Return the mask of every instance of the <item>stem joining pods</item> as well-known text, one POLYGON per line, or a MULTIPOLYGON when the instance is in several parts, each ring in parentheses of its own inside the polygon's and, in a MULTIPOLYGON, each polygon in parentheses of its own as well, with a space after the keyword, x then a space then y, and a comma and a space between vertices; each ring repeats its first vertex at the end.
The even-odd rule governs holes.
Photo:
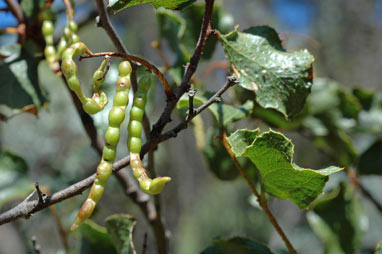
POLYGON ((108 57, 103 61, 97 71, 93 74, 94 88, 94 92, 92 98, 88 98, 84 95, 79 81, 77 77, 77 66, 73 59, 74 56, 78 56, 85 53, 91 53, 84 43, 78 42, 73 44, 63 52, 62 57, 62 61, 61 68, 70 89, 75 92, 75 93, 81 102, 84 110, 89 114, 94 114, 103 110, 108 101, 106 94, 102 91, 99 91, 99 87, 100 87, 104 80, 104 73, 107 65, 108 57))
POLYGON ((151 82, 149 77, 142 77, 139 81, 139 86, 137 91, 134 97, 133 105, 130 114, 130 120, 128 129, 129 133, 128 146, 130 154, 130 166, 133 172, 134 176, 138 181, 142 190, 146 193, 154 195, 160 193, 163 189, 166 183, 172 179, 169 177, 158 177, 154 179, 149 178, 143 165, 140 158, 141 144, 142 122, 145 107, 147 98, 147 93, 150 87, 151 82))
POLYGON ((75 221, 71 227, 72 231, 79 227, 79 225, 91 215, 97 203, 103 195, 105 186, 108 179, 112 173, 112 165, 115 159, 117 146, 120 136, 120 126, 125 117, 125 111, 128 104, 130 83, 131 64, 127 61, 122 61, 118 67, 119 73, 119 77, 117 83, 117 90, 113 102, 113 106, 109 113, 108 119, 109 121, 109 126, 106 132, 105 137, 106 144, 105 144, 101 160, 97 168, 97 175, 89 193, 88 197, 82 206, 75 221))

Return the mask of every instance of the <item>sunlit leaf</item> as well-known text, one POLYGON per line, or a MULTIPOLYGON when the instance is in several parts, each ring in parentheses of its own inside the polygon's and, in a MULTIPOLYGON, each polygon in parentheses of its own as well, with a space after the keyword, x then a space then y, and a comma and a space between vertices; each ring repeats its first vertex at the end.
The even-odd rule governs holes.
POLYGON ((220 42, 222 43, 226 57, 230 64, 232 70, 239 79, 241 86, 247 89, 252 90, 256 93, 256 100, 263 108, 273 108, 279 111, 288 117, 296 116, 302 109, 312 84, 312 64, 314 60, 313 56, 306 50, 291 53, 284 50, 281 45, 281 42, 275 30, 266 26, 252 27, 242 32, 235 30, 228 34, 219 36, 220 42))
POLYGON ((277 132, 271 131, 266 132, 254 137, 255 131, 243 129, 235 131, 228 139, 233 151, 237 157, 243 156, 247 157, 255 164, 259 171, 261 176, 261 180, 264 185, 266 192, 281 199, 289 200, 296 204, 300 209, 307 208, 313 200, 317 198, 323 191, 325 184, 329 180, 329 175, 342 169, 334 166, 319 170, 315 170, 302 168, 293 163, 294 146, 291 141, 282 134, 277 132))

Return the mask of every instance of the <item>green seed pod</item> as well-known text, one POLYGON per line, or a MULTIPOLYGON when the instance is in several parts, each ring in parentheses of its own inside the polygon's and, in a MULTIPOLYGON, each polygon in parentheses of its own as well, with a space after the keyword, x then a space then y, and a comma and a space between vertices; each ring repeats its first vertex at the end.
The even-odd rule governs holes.
POLYGON ((123 121, 125 117, 125 111, 120 107, 115 107, 110 111, 108 121, 109 119, 109 126, 115 127, 120 125, 123 121))
POLYGON ((112 147, 105 146, 103 150, 103 157, 105 161, 114 161, 116 156, 116 149, 112 147))
POLYGON ((54 31, 54 26, 52 21, 50 20, 44 20, 42 24, 42 32, 44 36, 52 35, 54 31))
POLYGON ((106 144, 112 146, 116 146, 119 141, 119 128, 111 127, 109 127, 106 132, 105 136, 106 144))
POLYGON ((140 157, 141 145, 142 125, 142 121, 144 113, 144 109, 146 104, 147 95, 151 82, 150 77, 144 77, 139 80, 138 90, 134 96, 133 106, 130 112, 130 120, 128 129, 129 131, 128 147, 130 154, 130 166, 133 172, 134 177, 139 181, 140 187, 144 192, 152 195, 159 194, 163 190, 165 183, 169 182, 172 179, 169 177, 158 177, 154 179, 150 179, 147 174, 145 169, 142 164, 140 157))
MULTIPOLYGON (((78 42, 73 44, 62 53, 62 61, 61 68, 64 75, 68 83, 69 88, 74 91, 81 102, 84 110, 86 112, 89 114, 94 114, 99 112, 103 110, 108 101, 106 94, 102 91, 99 91, 99 87, 103 84, 104 78, 97 80, 93 87, 95 90, 93 94, 92 98, 88 98, 84 95, 82 90, 81 85, 77 77, 77 66, 73 60, 73 57, 86 53, 91 53, 84 43, 78 42)), ((96 77, 102 77, 104 76, 107 63, 107 58, 101 64, 101 65, 96 71, 94 75, 96 77)))
MULTIPOLYGON (((75 221, 71 227, 72 231, 79 227, 80 224, 91 215, 97 202, 99 201, 103 194, 106 183, 112 172, 112 164, 116 156, 116 151, 119 138, 119 130, 124 118, 126 108, 128 104, 128 96, 130 80, 127 81, 128 86, 118 86, 114 101, 119 103, 113 103, 113 107, 109 113, 109 126, 106 132, 105 137, 106 144, 104 147, 101 161, 97 168, 97 175, 87 199, 84 203, 75 221)), ((126 67, 131 65, 126 60, 120 64, 119 70, 122 70, 125 78, 130 79, 130 73, 126 67)), ((93 76, 99 75, 98 73, 93 76)), ((119 76, 122 76, 121 72, 119 76)))
POLYGON ((58 61, 56 57, 56 53, 55 49, 53 45, 53 41, 54 23, 49 19, 44 19, 42 23, 42 25, 41 30, 44 37, 45 42, 46 46, 44 50, 44 54, 47 62, 50 68, 56 73, 59 69, 59 65, 58 61))
POLYGON ((71 32, 76 33, 78 29, 78 26, 75 21, 71 20, 69 20, 68 25, 68 27, 71 32))

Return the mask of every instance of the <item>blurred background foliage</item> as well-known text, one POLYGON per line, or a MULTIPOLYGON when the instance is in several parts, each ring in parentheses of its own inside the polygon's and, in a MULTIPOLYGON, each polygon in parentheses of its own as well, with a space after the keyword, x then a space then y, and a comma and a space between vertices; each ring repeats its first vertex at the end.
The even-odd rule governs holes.
MULTIPOLYGON (((253 129, 259 127, 264 131, 271 127, 285 132, 295 145, 294 161, 301 166, 312 168, 322 168, 333 164, 346 167, 359 165, 360 181, 376 199, 382 202, 381 167, 382 93, 382 0, 357 1, 353 0, 242 0, 238 1, 218 0, 219 9, 214 15, 213 26, 227 32, 240 23, 240 30, 257 25, 269 25, 279 32, 285 48, 291 51, 306 48, 315 56, 314 70, 315 85, 302 114, 292 121, 287 121, 277 112, 254 105, 252 116, 256 121, 245 120, 229 125, 230 131, 238 127, 253 129)), ((203 145, 203 141, 211 140, 216 131, 215 122, 210 113, 203 113, 204 128, 197 123, 180 134, 177 138, 161 144, 155 154, 155 165, 160 175, 170 175, 173 180, 161 195, 163 214, 170 238, 170 253, 199 253, 212 243, 212 239, 246 236, 266 245, 275 253, 284 253, 284 245, 253 197, 250 190, 236 172, 229 172, 233 165, 223 157, 214 164, 214 142, 203 145)), ((38 98, 42 108, 36 117, 31 114, 22 114, 0 124, 0 145, 3 150, 0 159, 0 211, 8 210, 29 193, 35 180, 55 192, 93 173, 98 162, 98 156, 91 146, 68 92, 61 79, 51 72, 45 61, 39 61, 37 72, 42 93, 32 98, 38 98), (11 163, 17 172, 8 172, 11 163), (9 196, 5 191, 14 188, 9 196)), ((373 204, 350 185, 345 173, 341 172, 332 176, 324 192, 329 194, 314 205, 311 211, 302 211, 289 201, 271 199, 269 206, 299 253, 350 253, 372 253, 382 236, 382 216, 373 204)), ((158 66, 166 66, 157 50, 150 45, 166 34, 164 38, 172 38, 164 28, 164 10, 157 11, 147 4, 132 7, 112 17, 112 21, 130 53, 145 57, 158 66)), ((47 209, 34 215, 27 221, 19 220, 0 227, 0 253, 23 253, 31 251, 31 237, 35 235, 43 253, 63 253, 63 247, 51 213, 47 209)), ((101 226, 106 217, 114 213, 130 213, 136 218, 135 240, 138 251, 142 248, 144 234, 148 233, 148 253, 154 253, 155 243, 150 227, 136 206, 124 194, 116 179, 112 178, 93 218, 101 226)), ((184 20, 196 19, 192 27, 185 30, 184 36, 174 35, 185 46, 181 49, 175 39, 161 40, 161 47, 170 64, 177 63, 176 67, 169 70, 169 79, 178 84, 182 69, 178 67, 187 62, 200 25, 198 6, 182 11, 171 25, 177 26, 184 20)), ((75 0, 76 20, 80 25, 79 36, 93 52, 116 51, 104 30, 95 26, 96 9, 94 1, 75 0)), ((219 62, 225 59, 221 45, 217 44, 211 60, 200 63, 194 82, 197 89, 216 91, 225 81, 225 70, 217 67, 219 62)), ((59 203, 56 207, 65 228, 69 227, 83 199, 83 195, 59 203)), ((156 121, 165 103, 162 88, 152 89, 147 112, 152 123, 156 121)), ((99 62, 96 58, 79 62, 79 79, 90 89, 92 75, 99 62)), ((66 22, 65 8, 61 0, 56 0, 52 6, 57 12, 55 39, 59 39, 66 22)), ((86 235, 96 234, 89 229, 87 234, 77 232, 69 236, 70 244, 77 253, 85 253, 86 235)), ((239 105, 250 99, 243 89, 236 87, 223 96, 239 105)), ((104 86, 105 92, 111 97, 117 74, 113 64, 104 86)), ((0 28, 14 26, 18 23, 9 12, 0 12, 0 28)), ((127 155, 127 132, 122 132, 117 159, 127 155)), ((106 124, 106 110, 94 117, 98 130, 103 134, 106 124)), ((0 37, 1 46, 17 42, 17 37, 3 33, 0 37)), ((22 0, 25 12, 33 16, 33 10, 28 4, 39 2, 22 0)), ((14 112, 11 108, 0 104, 1 113, 9 115, 14 112)), ((7 77, 1 76, 0 93, 8 81, 7 77)), ((0 8, 6 7, 4 1, 0 1, 0 8)), ((17 49, 1 49, 16 53, 17 49)), ((127 120, 121 129, 127 130, 127 120)), ((93 248, 87 253, 98 253, 93 248)), ((225 152, 216 147, 217 153, 225 152)))

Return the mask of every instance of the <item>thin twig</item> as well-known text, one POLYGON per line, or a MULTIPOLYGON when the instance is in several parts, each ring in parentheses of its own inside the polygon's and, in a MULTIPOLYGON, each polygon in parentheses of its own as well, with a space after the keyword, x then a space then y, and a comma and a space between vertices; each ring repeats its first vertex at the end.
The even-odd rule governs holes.
POLYGON ((186 66, 185 71, 182 82, 180 86, 176 92, 175 97, 167 101, 165 109, 158 120, 154 125, 152 130, 150 134, 151 138, 156 138, 160 136, 166 124, 171 121, 171 116, 172 112, 176 105, 178 101, 184 93, 188 91, 190 87, 190 80, 197 68, 204 46, 208 39, 211 34, 211 26, 210 26, 212 15, 213 10, 214 0, 206 0, 205 10, 204 14, 200 33, 198 41, 195 49, 190 61, 186 66))
POLYGON ((13 0, 5 0, 5 1, 7 4, 9 9, 16 18, 18 22, 17 31, 18 34, 20 35, 19 40, 25 40, 26 38, 27 31, 27 27, 25 21, 25 17, 22 9, 19 3, 13 0))
POLYGON ((109 55, 107 56, 114 57, 119 57, 134 62, 139 63, 145 66, 148 70, 156 75, 159 79, 162 84, 163 87, 167 98, 171 98, 174 97, 173 92, 171 87, 166 79, 163 74, 157 67, 146 60, 137 56, 132 55, 124 53, 114 52, 101 52, 99 53, 91 53, 87 55, 81 56, 80 55, 80 60, 88 58, 99 57, 109 55))
MULTIPOLYGON (((38 200, 25 200, 13 208, 1 214, 0 215, 0 225, 22 218, 28 218, 33 214, 44 209, 53 204, 55 204, 80 194, 91 186, 97 174, 92 174, 92 175, 47 197, 44 204, 39 203, 38 200)), ((141 159, 149 151, 155 148, 159 144, 171 138, 176 137, 178 133, 187 127, 188 122, 193 119, 186 120, 186 116, 177 126, 157 138, 148 140, 142 147, 141 152, 141 159)), ((220 90, 205 103, 198 107, 195 112, 195 116, 199 114, 209 106, 215 102, 216 102, 216 98, 220 97, 228 88, 236 83, 231 80, 229 80, 220 90)), ((127 156, 113 164, 113 173, 114 173, 129 165, 131 157, 127 156)), ((140 209, 148 209, 141 200, 137 204, 144 207, 140 209)), ((155 216, 146 211, 145 214, 148 218, 155 216)), ((140 193, 138 189, 135 193, 140 193)), ((136 200, 139 200, 138 196, 136 200)))
POLYGON ((269 209, 267 202, 264 196, 259 194, 254 185, 236 158, 228 142, 227 136, 224 127, 221 127, 221 134, 220 139, 227 152, 231 158, 235 165, 249 186, 252 192, 256 197, 260 205, 268 217, 271 223, 281 237, 291 254, 293 254, 297 253, 296 251, 283 231, 275 218, 269 209))
POLYGON ((161 42, 160 40, 156 40, 151 42, 151 46, 155 49, 156 49, 165 66, 165 72, 172 67, 166 56, 161 46, 161 42))
POLYGON ((66 6, 67 14, 69 20, 73 20, 74 18, 74 13, 70 0, 64 0, 65 6, 66 6))
POLYGON ((39 186, 38 182, 36 182, 34 183, 35 187, 38 197, 38 199, 39 203, 43 203, 45 202, 43 196, 45 196, 41 191, 39 187, 39 186))
POLYGON ((191 117, 193 116, 195 112, 194 111, 194 104, 193 104, 195 93, 196 95, 196 91, 195 89, 191 89, 188 91, 189 103, 189 108, 187 113, 187 117, 191 117))
POLYGON ((130 246, 133 253, 134 254, 136 254, 136 251, 135 246, 133 240, 133 233, 137 222, 135 220, 132 224, 132 225, 129 231, 129 236, 130 246))

